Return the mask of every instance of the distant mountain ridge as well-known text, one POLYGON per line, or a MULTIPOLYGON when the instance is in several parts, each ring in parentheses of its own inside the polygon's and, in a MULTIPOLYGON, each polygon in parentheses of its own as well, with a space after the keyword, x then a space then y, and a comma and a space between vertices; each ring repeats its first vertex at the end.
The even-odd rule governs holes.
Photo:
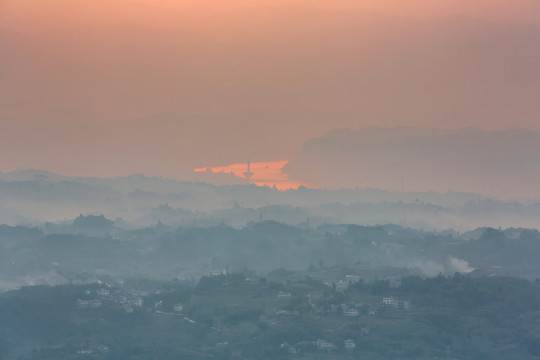
POLYGON ((390 191, 373 188, 310 189, 301 187, 297 190, 282 191, 253 185, 235 185, 219 186, 201 182, 185 182, 156 177, 147 177, 139 174, 115 178, 90 178, 62 176, 37 170, 26 170, 18 172, 0 173, 0 222, 11 225, 34 225, 49 222, 61 224, 72 221, 79 215, 102 215, 127 228, 155 225, 161 223, 170 226, 213 226, 224 224, 237 228, 242 227, 251 222, 274 220, 301 227, 347 223, 361 225, 370 225, 391 223, 417 229, 451 229, 462 231, 484 226, 522 227, 537 228, 540 215, 540 200, 514 201, 501 201, 494 198, 466 192, 408 192, 390 191))
POLYGON ((335 130, 304 143, 295 157, 285 168, 291 177, 299 180, 308 179, 317 186, 328 188, 350 187, 377 187, 392 191, 427 191, 443 192, 460 191, 499 196, 505 198, 540 198, 540 133, 521 129, 494 131, 485 131, 473 128, 446 130, 423 128, 399 127, 391 128, 369 127, 356 130, 335 130))

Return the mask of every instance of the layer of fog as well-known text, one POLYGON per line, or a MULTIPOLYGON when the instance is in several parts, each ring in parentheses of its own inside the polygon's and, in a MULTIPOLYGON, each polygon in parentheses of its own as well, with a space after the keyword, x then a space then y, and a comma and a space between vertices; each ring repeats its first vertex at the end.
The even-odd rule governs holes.
POLYGON ((80 214, 102 214, 126 228, 155 225, 160 222, 168 226, 212 226, 222 223, 239 229, 252 221, 277 220, 291 225, 312 226, 347 223, 360 225, 395 224, 418 229, 435 230, 452 229, 456 231, 464 231, 484 226, 499 227, 519 227, 536 228, 540 209, 540 202, 532 200, 522 201, 503 201, 471 193, 449 192, 445 193, 427 192, 392 192, 374 189, 350 189, 324 190, 301 188, 297 190, 282 191, 251 185, 217 186, 205 183, 180 182, 169 179, 144 177, 140 175, 117 178, 72 178, 34 170, 0 174, 0 216, 3 223, 11 225, 33 225, 49 222, 71 221, 80 214))

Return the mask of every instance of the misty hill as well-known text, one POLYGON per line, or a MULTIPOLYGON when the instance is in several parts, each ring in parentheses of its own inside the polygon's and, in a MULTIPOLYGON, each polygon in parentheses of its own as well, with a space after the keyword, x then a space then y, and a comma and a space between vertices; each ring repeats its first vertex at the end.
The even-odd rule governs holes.
POLYGON ((540 196, 540 133, 524 130, 484 131, 471 128, 455 130, 441 130, 426 128, 410 128, 406 127, 388 128, 369 127, 357 130, 336 130, 304 143, 294 159, 287 165, 286 170, 292 178, 311 181, 315 185, 327 188, 350 187, 377 187, 398 192, 402 185, 406 191, 470 191, 487 195, 494 194, 506 198, 535 198, 540 196))
MULTIPOLYGON (((235 229, 223 224, 203 227, 168 227, 164 225, 126 230, 111 225, 111 221, 101 217, 79 217, 70 225, 57 226, 47 225, 42 229, 0 226, 0 288, 5 289, 34 284, 84 283, 109 278, 117 280, 134 277, 161 279, 175 278, 192 279, 215 272, 248 270, 263 274, 282 267, 299 273, 302 278, 307 270, 311 276, 327 281, 340 281, 348 274, 357 274, 366 280, 415 274, 424 276, 472 272, 480 275, 515 276, 531 279, 540 278, 540 268, 536 257, 540 249, 540 233, 536 230, 513 228, 502 230, 485 228, 461 235, 455 232, 428 232, 391 225, 378 226, 328 225, 308 229, 272 221, 254 222, 243 228, 235 229), (79 226, 82 221, 87 222, 86 227, 79 226)), ((285 273, 278 277, 291 277, 285 273)))
POLYGON ((475 194, 459 192, 396 192, 374 189, 342 189, 330 190, 300 188, 296 190, 282 191, 251 185, 218 186, 200 182, 183 182, 170 179, 137 175, 114 178, 88 178, 63 176, 36 170, 26 170, 18 172, 0 173, 0 217, 3 223, 13 225, 34 225, 45 222, 58 223, 68 223, 81 214, 86 215, 103 215, 116 221, 119 227, 130 228, 154 225, 160 222, 168 226, 214 226, 222 223, 239 229, 250 222, 273 220, 293 225, 312 226, 346 223, 361 225, 371 225, 391 223, 413 228, 441 230, 450 228, 461 232, 479 227, 521 227, 536 228, 540 210, 540 201, 501 201, 475 194))

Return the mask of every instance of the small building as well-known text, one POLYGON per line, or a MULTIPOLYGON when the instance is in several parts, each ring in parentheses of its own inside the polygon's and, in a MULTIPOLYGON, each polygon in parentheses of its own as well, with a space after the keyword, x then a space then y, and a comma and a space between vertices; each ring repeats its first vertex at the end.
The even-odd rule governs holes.
POLYGON ((350 284, 350 283, 345 280, 340 279, 337 283, 333 283, 336 285, 336 290, 339 291, 343 291, 347 289, 350 284))
POLYGON ((355 283, 360 281, 361 280, 361 276, 359 275, 353 275, 349 274, 351 275, 346 275, 345 278, 346 282, 351 283, 355 283))
POLYGON ((297 311, 282 310, 284 309, 276 311, 275 315, 278 317, 299 316, 299 312, 297 311))
POLYGON ((110 292, 108 289, 103 288, 96 290, 97 295, 102 296, 109 296, 110 292))
POLYGON ((344 340, 344 346, 347 351, 351 351, 355 350, 356 346, 356 345, 355 341, 351 339, 346 339, 348 340, 344 340))
POLYGON ((103 345, 99 345, 98 347, 97 345, 97 350, 103 353, 106 352, 108 352, 110 350, 109 346, 103 345))
POLYGON ((299 349, 299 348, 292 346, 287 343, 282 343, 280 346, 281 348, 286 350, 289 354, 296 354, 300 352, 299 349))
POLYGON ((96 300, 90 300, 90 307, 93 308, 98 308, 102 306, 102 301, 98 299, 94 299, 96 300))
POLYGON ((81 309, 98 308, 102 306, 102 301, 98 299, 92 300, 87 300, 77 299, 77 309, 81 309))
POLYGON ((290 300, 292 296, 290 292, 287 292, 279 291, 277 297, 280 300, 290 300))
POLYGON ((327 340, 319 339, 316 341, 316 345, 317 349, 326 351, 330 351, 338 348, 337 347, 337 346, 327 340))
POLYGON ((343 316, 350 317, 358 317, 360 313, 359 312, 357 309, 353 308, 344 308, 343 311, 343 316))
POLYGON ((89 349, 79 349, 81 350, 77 350, 76 353, 78 355, 91 355, 93 354, 93 350, 89 349))
POLYGON ((384 297, 382 300, 383 304, 386 305, 393 305, 394 301, 394 298, 392 297, 384 297))
POLYGON ((410 306, 410 305, 409 301, 395 300, 394 301, 393 305, 394 307, 394 308, 402 310, 409 310, 410 306))
POLYGON ((90 307, 90 301, 88 300, 77 299, 77 309, 86 309, 90 307))

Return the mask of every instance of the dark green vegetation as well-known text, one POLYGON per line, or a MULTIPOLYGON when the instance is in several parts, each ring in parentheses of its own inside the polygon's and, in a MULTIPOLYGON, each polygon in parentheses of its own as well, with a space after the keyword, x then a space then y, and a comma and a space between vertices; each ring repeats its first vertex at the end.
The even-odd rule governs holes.
POLYGON ((392 225, 366 227, 353 225, 292 226, 272 221, 253 222, 241 229, 222 225, 206 227, 170 227, 162 224, 133 230, 124 229, 104 216, 80 216, 70 224, 47 224, 40 228, 0 226, 0 285, 3 290, 24 287, 0 294, 0 360, 73 359, 327 359, 540 359, 540 284, 534 281, 540 277, 540 234, 537 230, 481 228, 468 233, 419 231, 392 225))
POLYGON ((371 227, 350 225, 325 225, 318 227, 296 227, 272 221, 254 222, 243 228, 238 229, 223 225, 208 227, 168 227, 161 224, 133 230, 126 230, 113 226, 111 221, 101 216, 79 216, 73 224, 65 225, 48 224, 41 228, 13 227, 0 224, 0 290, 31 284, 44 284, 87 283, 108 277, 119 280, 129 277, 140 277, 164 280, 173 278, 194 279, 216 272, 250 269, 260 274, 279 268, 297 271, 311 269, 310 276, 327 281, 339 281, 347 274, 361 273, 365 281, 383 277, 416 274, 426 276, 446 275, 473 270, 480 275, 516 276, 533 280, 540 277, 540 264, 537 260, 540 249, 540 234, 537 230, 517 229, 498 230, 486 227, 463 235, 453 232, 428 232, 389 225, 371 227), (339 273, 330 268, 347 268, 339 273))
POLYGON ((185 282, 127 281, 122 284, 63 285, 54 287, 34 286, 3 294, 0 298, 0 358, 25 360, 48 359, 293 359, 540 359, 540 284, 514 278, 496 277, 474 278, 458 274, 448 277, 440 276, 424 279, 412 275, 397 281, 354 282, 342 291, 336 290, 336 286, 307 277, 301 280, 277 284, 265 278, 247 278, 245 273, 204 277, 196 284, 185 282), (345 349, 345 340, 355 344, 355 349, 345 349), (382 299, 390 297, 394 303, 385 305, 382 299), (99 305, 85 306, 88 301, 99 305))

